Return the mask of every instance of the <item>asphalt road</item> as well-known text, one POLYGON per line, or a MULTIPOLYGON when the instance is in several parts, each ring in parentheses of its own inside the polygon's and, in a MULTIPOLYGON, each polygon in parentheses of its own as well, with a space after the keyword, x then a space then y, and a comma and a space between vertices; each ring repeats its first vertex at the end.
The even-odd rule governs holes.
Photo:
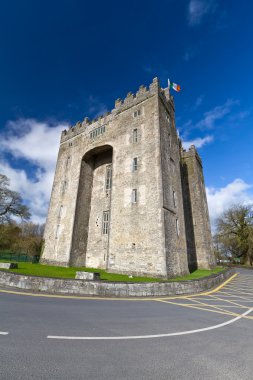
POLYGON ((104 379, 111 380, 156 379, 160 380, 177 379, 228 379, 253 379, 253 270, 240 270, 236 276, 217 292, 203 295, 149 300, 121 300, 71 299, 13 294, 0 291, 0 379, 104 379))

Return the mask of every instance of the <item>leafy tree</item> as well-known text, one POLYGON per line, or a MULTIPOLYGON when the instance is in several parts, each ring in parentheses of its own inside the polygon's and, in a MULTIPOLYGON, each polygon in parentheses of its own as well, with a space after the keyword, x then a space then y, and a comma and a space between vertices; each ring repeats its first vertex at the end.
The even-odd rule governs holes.
POLYGON ((5 250, 14 250, 20 237, 21 232, 21 228, 17 225, 15 224, 0 224, 0 251, 5 250))
POLYGON ((12 191, 9 187, 9 179, 4 175, 0 173, 0 223, 10 222, 12 217, 19 217, 24 220, 28 220, 30 218, 30 214, 28 208, 23 203, 22 197, 18 192, 12 191))
POLYGON ((24 222, 20 224, 21 230, 21 234, 17 243, 17 247, 21 252, 25 253, 30 256, 39 255, 40 255, 42 249, 43 241, 44 224, 40 225, 41 224, 35 224, 31 222, 24 222))
POLYGON ((217 237, 220 244, 221 252, 226 256, 234 259, 239 257, 242 262, 249 262, 252 266, 253 252, 253 217, 252 206, 238 205, 234 205, 224 212, 220 218, 219 217, 216 224, 217 228, 217 237))
POLYGON ((0 251, 11 251, 12 253, 25 254, 29 256, 36 256, 41 254, 43 243, 43 233, 44 225, 34 224, 30 222, 26 223, 23 222, 19 224, 14 222, 8 223, 0 224, 0 251))

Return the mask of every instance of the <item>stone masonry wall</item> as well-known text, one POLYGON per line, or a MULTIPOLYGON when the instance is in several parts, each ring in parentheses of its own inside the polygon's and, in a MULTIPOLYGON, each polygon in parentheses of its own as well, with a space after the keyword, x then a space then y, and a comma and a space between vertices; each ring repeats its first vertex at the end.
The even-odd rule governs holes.
POLYGON ((143 297, 168 296, 188 294, 195 294, 203 291, 207 291, 217 286, 234 274, 234 270, 229 269, 208 277, 197 280, 174 282, 138 283, 131 283, 109 282, 95 281, 49 278, 21 275, 0 270, 0 286, 5 286, 34 291, 37 292, 46 292, 60 294, 91 296, 122 297, 143 297))

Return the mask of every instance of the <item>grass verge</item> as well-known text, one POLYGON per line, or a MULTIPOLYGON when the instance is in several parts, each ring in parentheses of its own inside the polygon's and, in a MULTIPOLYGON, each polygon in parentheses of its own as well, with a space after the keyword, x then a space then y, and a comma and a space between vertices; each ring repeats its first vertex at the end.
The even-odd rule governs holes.
MULTIPOLYGON (((161 279, 146 277, 135 277, 131 278, 127 275, 109 273, 104 270, 100 269, 88 268, 82 267, 76 268, 78 267, 61 267, 36 264, 25 262, 18 262, 18 269, 12 269, 8 271, 20 274, 46 277, 67 278, 75 278, 76 271, 99 272, 101 280, 113 281, 120 282, 161 282, 166 280, 161 279)), ((221 267, 217 267, 212 270, 197 270, 186 276, 174 278, 166 281, 182 281, 202 278, 219 272, 225 269, 221 267)), ((1 260, 2 263, 5 260, 1 260)))

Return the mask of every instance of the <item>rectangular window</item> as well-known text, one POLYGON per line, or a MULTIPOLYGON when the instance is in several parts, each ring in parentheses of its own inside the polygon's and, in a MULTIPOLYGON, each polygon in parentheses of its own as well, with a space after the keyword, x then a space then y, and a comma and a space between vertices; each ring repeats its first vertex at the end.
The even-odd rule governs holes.
POLYGON ((133 171, 137 171, 138 165, 138 158, 136 157, 134 158, 133 159, 133 171))
POLYGON ((137 189, 133 189, 132 192, 132 203, 137 203, 137 189))
POLYGON ((171 135, 169 133, 169 146, 171 149, 171 135))
POLYGON ((109 230, 109 211, 104 211, 103 214, 102 232, 105 235, 107 235, 109 230))
POLYGON ((136 117, 141 115, 141 110, 138 110, 134 111, 134 117, 136 117))
POLYGON ((138 139, 137 129, 133 129, 133 143, 137 143, 138 139))
POLYGON ((112 165, 107 165, 106 167, 106 171, 105 186, 105 190, 109 190, 111 189, 112 179, 112 165))
POLYGON ((176 206, 176 193, 177 192, 173 191, 173 204, 175 208, 176 206))
POLYGON ((180 232, 179 227, 179 222, 177 218, 176 220, 176 227, 177 235, 178 237, 180 232))

